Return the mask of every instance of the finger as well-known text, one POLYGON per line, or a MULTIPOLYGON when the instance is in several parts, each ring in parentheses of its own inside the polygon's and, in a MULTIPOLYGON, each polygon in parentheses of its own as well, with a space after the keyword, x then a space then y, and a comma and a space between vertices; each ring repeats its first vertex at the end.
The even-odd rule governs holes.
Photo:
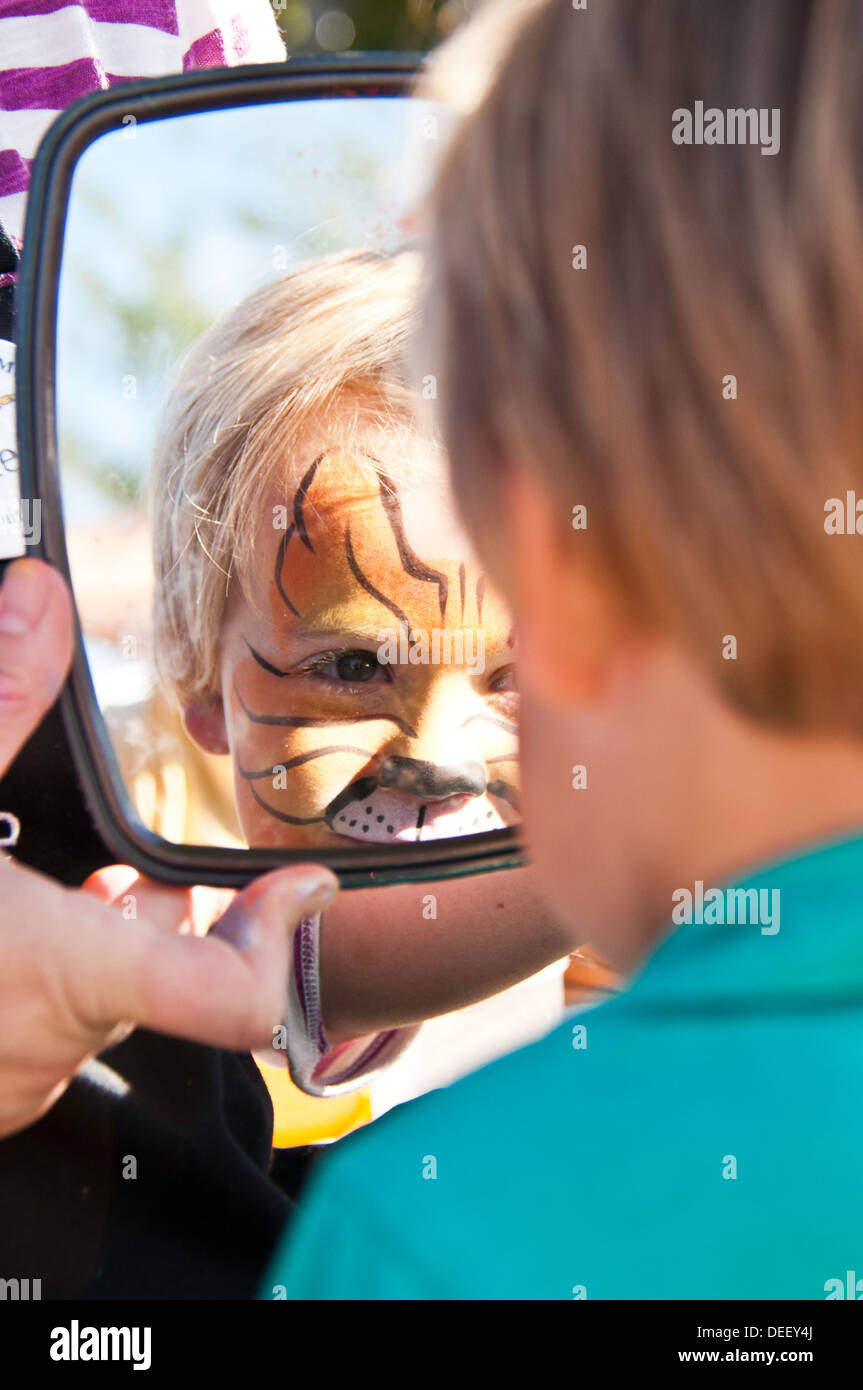
POLYGON ((80 891, 88 894, 105 903, 116 903, 141 877, 132 866, 116 864, 103 867, 89 875, 81 885, 80 891))
POLYGON ((289 947, 293 931, 301 919, 324 909, 339 887, 330 871, 314 865, 276 871, 260 878, 238 895, 214 930, 204 939, 161 933, 146 920, 128 924, 128 930, 118 930, 114 909, 77 893, 69 893, 77 931, 65 928, 61 939, 70 946, 65 952, 62 1015, 77 1020, 89 1036, 105 1036, 119 1019, 129 1019, 153 1030, 233 1050, 244 1050, 266 1045, 282 1020, 288 976, 289 947))
POLYGON ((68 589, 59 573, 41 560, 27 558, 15 562, 7 569, 0 591, 0 776, 4 772, 57 697, 67 673, 73 651, 73 631, 71 601, 68 589))
POLYGON ((321 866, 305 865, 264 875, 236 897, 228 910, 203 942, 181 937, 160 937, 144 963, 140 989, 146 1026, 233 1050, 252 1050, 272 1042, 273 1031, 284 1019, 292 934, 301 920, 322 911, 333 899, 339 888, 335 876, 321 866))
POLYGON ((203 885, 180 889, 148 880, 128 865, 111 865, 94 872, 81 884, 81 891, 116 907, 125 921, 145 920, 158 931, 185 933, 204 936, 212 925, 228 908, 235 895, 234 890, 215 888, 203 885))

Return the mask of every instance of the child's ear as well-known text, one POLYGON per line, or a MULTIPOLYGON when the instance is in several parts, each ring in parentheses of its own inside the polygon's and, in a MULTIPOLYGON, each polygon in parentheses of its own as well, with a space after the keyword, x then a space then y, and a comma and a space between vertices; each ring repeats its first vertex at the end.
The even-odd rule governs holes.
POLYGON ((578 545, 582 531, 568 529, 560 515, 560 507, 549 490, 515 466, 507 471, 504 481, 506 526, 509 549, 509 581, 506 595, 511 599, 518 631, 520 679, 550 704, 564 708, 594 700, 605 682, 620 634, 618 618, 608 596, 578 545))
POLYGON ((230 751, 223 704, 219 697, 214 697, 210 700, 201 699, 182 706, 182 720, 186 732, 195 743, 205 751, 212 754, 227 755, 230 751))

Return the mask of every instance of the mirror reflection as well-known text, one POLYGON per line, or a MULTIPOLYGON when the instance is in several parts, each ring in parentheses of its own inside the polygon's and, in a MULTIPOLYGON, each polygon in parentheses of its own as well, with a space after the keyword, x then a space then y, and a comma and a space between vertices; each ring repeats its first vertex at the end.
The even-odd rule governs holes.
POLYGON ((162 120, 103 137, 86 151, 75 173, 61 278, 57 399, 61 478, 72 578, 95 690, 128 795, 142 823, 170 841, 206 845, 289 847, 408 843, 498 830, 518 821, 516 654, 510 616, 470 550, 449 497, 444 459, 408 386, 405 356, 420 265, 409 245, 418 197, 431 173, 441 133, 437 111, 414 99, 368 98, 285 103, 162 120))

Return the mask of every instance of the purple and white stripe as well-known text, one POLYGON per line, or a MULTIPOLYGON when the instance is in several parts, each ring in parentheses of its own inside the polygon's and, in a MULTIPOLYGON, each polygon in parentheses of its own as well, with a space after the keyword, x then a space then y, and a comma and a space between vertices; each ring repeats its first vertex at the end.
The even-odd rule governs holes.
POLYGON ((285 60, 286 52, 268 0, 0 0, 0 220, 14 241, 20 244, 31 163, 40 139, 59 111, 87 92, 108 88, 120 82, 193 69, 285 60))

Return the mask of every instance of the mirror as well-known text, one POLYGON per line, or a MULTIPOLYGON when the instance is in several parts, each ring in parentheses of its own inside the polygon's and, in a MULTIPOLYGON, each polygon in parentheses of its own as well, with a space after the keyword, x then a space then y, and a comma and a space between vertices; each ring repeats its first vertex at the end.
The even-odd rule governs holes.
POLYGON ((434 380, 405 365, 419 272, 418 210, 447 132, 447 113, 390 80, 387 92, 358 72, 338 90, 292 90, 282 100, 249 100, 250 71, 226 75, 245 90, 244 104, 203 102, 206 74, 196 78, 198 106, 168 115, 107 93, 101 129, 69 160, 68 201, 58 264, 53 384, 58 512, 82 637, 68 716, 100 826, 131 861, 165 877, 227 882, 252 871, 310 852, 356 884, 497 867, 518 862, 517 676, 511 619, 461 531, 422 396, 434 396, 434 380))

